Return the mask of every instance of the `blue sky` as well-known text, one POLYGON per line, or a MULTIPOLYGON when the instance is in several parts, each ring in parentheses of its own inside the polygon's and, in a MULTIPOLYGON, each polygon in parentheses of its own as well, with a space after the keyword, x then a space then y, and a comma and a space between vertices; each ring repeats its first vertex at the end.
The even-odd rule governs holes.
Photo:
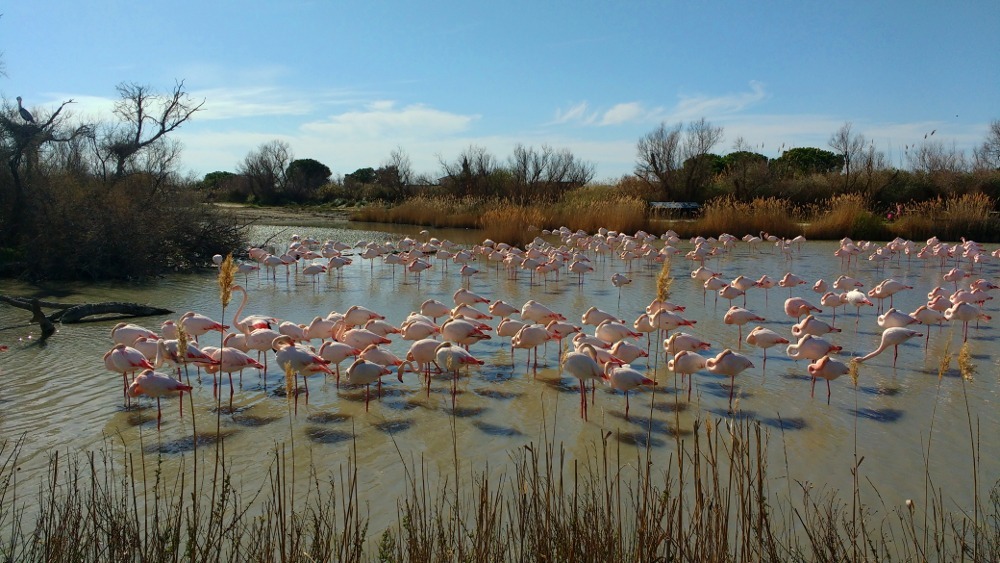
POLYGON ((920 142, 933 129, 937 140, 967 151, 984 140, 990 120, 1000 119, 1000 5, 997 0, 844 2, 548 2, 509 0, 505 2, 251 1, 63 1, 35 0, 0 7, 0 46, 8 75, 0 78, 0 93, 10 104, 20 94, 29 108, 51 108, 71 97, 79 119, 109 119, 117 83, 136 82, 166 92, 180 79, 205 108, 174 136, 183 143, 182 170, 199 175, 216 170, 234 171, 248 152, 273 139, 288 141, 296 158, 315 158, 340 175, 384 163, 397 146, 410 156, 416 172, 434 175, 469 146, 482 146, 504 161, 516 144, 564 149, 595 165, 597 180, 616 178, 634 169, 636 142, 660 123, 685 123, 702 118, 725 129, 716 153, 728 153, 739 136, 771 158, 783 147, 828 147, 829 136, 847 122, 901 166, 903 146, 920 142))

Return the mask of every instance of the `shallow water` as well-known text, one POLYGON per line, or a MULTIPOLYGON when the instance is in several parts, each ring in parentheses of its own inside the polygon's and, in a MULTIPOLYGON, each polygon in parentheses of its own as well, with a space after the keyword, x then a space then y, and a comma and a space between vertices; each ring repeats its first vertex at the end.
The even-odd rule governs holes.
MULTIPOLYGON (((365 411, 365 388, 337 387, 333 378, 311 377, 308 397, 299 394, 297 408, 285 392, 284 377, 271 360, 266 376, 251 371, 219 385, 224 409, 219 420, 231 469, 253 490, 262 482, 280 444, 297 459, 303 477, 311 466, 331 473, 355 455, 361 472, 361 498, 369 507, 374 532, 395 521, 396 499, 404 490, 403 467, 422 459, 432 467, 450 471, 456 451, 465 469, 503 471, 513 449, 548 439, 565 445, 569 459, 591 456, 608 430, 624 450, 649 447, 654 463, 666 463, 675 450, 674 435, 686 436, 697 419, 738 416, 761 421, 771 433, 770 457, 772 486, 799 491, 800 483, 849 492, 855 455, 864 458, 862 470, 889 508, 923 496, 925 455, 933 420, 929 465, 936 487, 944 491, 948 509, 971 507, 972 473, 969 409, 981 453, 979 485, 988 489, 1000 475, 997 397, 999 347, 995 319, 970 328, 969 345, 976 371, 971 381, 959 376, 956 360, 940 379, 939 360, 947 351, 956 356, 962 344, 961 327, 931 328, 928 349, 920 338, 902 345, 896 367, 890 350, 862 365, 857 387, 847 375, 833 382, 829 404, 822 380, 811 398, 807 362, 788 359, 782 346, 770 349, 765 369, 760 349, 741 346, 756 365, 736 378, 734 413, 729 410, 729 379, 697 373, 690 403, 661 356, 633 363, 659 382, 655 391, 631 392, 631 421, 625 421, 623 395, 599 388, 587 423, 580 419, 577 381, 559 373, 556 343, 540 351, 537 371, 527 366, 523 349, 511 356, 508 339, 498 337, 472 345, 471 352, 487 363, 459 381, 454 411, 447 377, 435 376, 429 396, 416 376, 385 377, 381 396, 365 411)), ((27 311, 0 306, 0 362, 0 438, 25 437, 19 481, 36 483, 50 454, 101 449, 160 452, 170 464, 192 454, 192 421, 202 433, 217 424, 211 377, 192 371, 194 414, 186 399, 181 419, 177 399, 163 401, 163 429, 157 432, 155 403, 141 400, 141 408, 124 409, 120 378, 104 370, 102 356, 112 346, 110 331, 118 320, 63 326, 44 347, 35 343, 27 311)), ((250 302, 242 314, 265 313, 300 323, 359 304, 380 312, 395 326, 430 297, 452 305, 452 294, 463 285, 456 265, 435 264, 418 279, 388 265, 356 259, 353 265, 312 282, 294 272, 271 281, 254 274, 236 279, 250 290, 250 302)), ((789 293, 819 303, 811 282, 848 273, 870 287, 890 276, 915 287, 894 296, 894 307, 909 313, 926 301, 926 294, 950 267, 903 257, 879 271, 865 260, 846 271, 832 254, 837 243, 808 241, 790 260, 767 247, 754 254, 745 244, 707 265, 730 280, 741 274, 755 279, 766 273, 776 280, 790 270, 811 283, 792 289, 750 290, 746 307, 768 319, 762 324, 786 336, 794 322, 781 309, 789 293)), ((517 306, 533 298, 576 322, 592 304, 631 323, 655 295, 659 266, 635 262, 630 272, 620 260, 595 259, 595 271, 579 286, 571 273, 544 281, 521 274, 515 280, 492 264, 481 264, 470 288, 491 299, 502 299, 517 306), (608 280, 615 271, 627 272, 633 281, 619 292, 608 280)), ((66 301, 136 301, 174 309, 174 315, 134 321, 153 329, 191 309, 219 319, 222 314, 214 271, 199 275, 176 275, 140 284, 60 285, 57 290, 3 281, 0 292, 66 301)), ((729 303, 704 292, 691 281, 692 262, 674 259, 671 301, 688 306, 683 316, 698 322, 690 332, 713 344, 707 355, 738 346, 737 328, 721 322, 729 303)), ((874 307, 859 312, 838 310, 835 324, 844 331, 827 337, 842 347, 841 360, 876 349, 880 335, 874 307)), ((406 233, 418 238, 419 227, 398 227, 391 233, 365 229, 258 227, 251 240, 286 244, 291 232, 347 242, 397 239, 406 233)), ((435 231, 433 235, 469 245, 480 235, 474 231, 435 231)), ((1000 266, 989 262, 973 276, 995 280, 1000 266)), ((389 348, 402 358, 411 343, 395 336, 389 348)), ((240 301, 238 294, 224 313, 230 321, 240 301)), ((217 334, 202 341, 218 346, 217 334)), ((829 309, 819 316, 830 322, 829 309)))

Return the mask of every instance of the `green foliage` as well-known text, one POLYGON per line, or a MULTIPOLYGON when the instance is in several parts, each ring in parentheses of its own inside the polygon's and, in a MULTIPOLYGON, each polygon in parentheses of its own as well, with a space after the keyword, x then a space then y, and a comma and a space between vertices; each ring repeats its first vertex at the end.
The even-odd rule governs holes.
POLYGON ((782 174, 796 175, 819 174, 837 172, 843 167, 844 161, 843 157, 822 149, 811 147, 802 147, 787 150, 777 159, 773 163, 782 174))

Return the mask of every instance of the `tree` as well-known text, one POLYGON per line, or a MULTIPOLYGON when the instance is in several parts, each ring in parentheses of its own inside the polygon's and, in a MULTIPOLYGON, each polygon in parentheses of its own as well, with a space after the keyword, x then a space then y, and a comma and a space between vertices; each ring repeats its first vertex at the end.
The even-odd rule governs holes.
POLYGON ((299 159, 291 162, 286 171, 287 182, 285 189, 286 196, 290 199, 299 202, 303 202, 313 197, 320 187, 328 183, 332 172, 327 166, 313 159, 299 159))
POLYGON ((0 204, 2 224, 0 240, 16 243, 21 235, 25 219, 33 213, 26 205, 44 206, 49 203, 43 198, 33 197, 34 178, 42 173, 40 169, 44 156, 57 146, 70 143, 78 143, 79 139, 91 135, 92 127, 87 125, 70 125, 64 111, 73 100, 64 101, 52 114, 36 111, 34 122, 27 122, 22 119, 15 108, 5 108, 0 117, 0 153, 6 165, 6 171, 10 176, 9 189, 0 190, 0 204))
POLYGON ((457 196, 496 196, 501 194, 506 175, 501 169, 494 156, 483 147, 475 146, 470 146, 453 162, 449 163, 439 159, 443 172, 442 184, 448 191, 457 196))
POLYGON ((973 155, 974 165, 976 169, 985 170, 1000 170, 1000 120, 993 120, 990 125, 986 138, 982 144, 973 151, 973 155))
POLYGON ((953 145, 949 147, 942 141, 928 141, 921 142, 908 156, 911 167, 916 171, 928 173, 963 172, 969 167, 963 152, 953 145))
POLYGON ((829 151, 812 147, 801 147, 786 150, 780 157, 774 160, 775 167, 785 174, 792 175, 824 174, 839 171, 844 167, 842 157, 829 151))
POLYGON ((593 178, 594 165, 578 160, 568 149, 556 150, 544 144, 540 150, 518 144, 515 148, 513 154, 508 160, 508 169, 511 179, 506 191, 512 197, 522 203, 539 200, 546 201, 557 201, 569 190, 582 186, 593 178))
POLYGON ((370 167, 356 169, 355 172, 345 175, 344 180, 345 187, 353 189, 369 184, 374 184, 377 180, 377 176, 374 169, 370 167))
POLYGON ((664 198, 692 200, 711 177, 711 172, 706 167, 711 164, 711 159, 699 158, 708 154, 722 140, 723 128, 712 126, 703 118, 697 121, 689 123, 686 130, 681 122, 669 128, 664 122, 637 142, 637 162, 635 174, 651 184, 658 183, 664 198))
POLYGON ((374 172, 376 181, 395 201, 408 196, 414 176, 410 159, 400 146, 391 152, 389 158, 374 172))
POLYGON ((842 125, 840 129, 832 135, 827 144, 841 157, 843 162, 844 184, 844 191, 848 192, 852 191, 852 165, 860 158, 865 147, 866 141, 862 135, 858 134, 852 134, 852 123, 847 122, 842 125))
POLYGON ((102 177, 107 181, 113 174, 113 179, 120 179, 128 173, 158 168, 164 164, 163 159, 175 160, 180 150, 176 146, 166 147, 162 146, 165 136, 174 131, 190 119, 205 104, 204 99, 199 103, 191 99, 184 89, 184 81, 177 82, 169 94, 158 94, 149 86, 132 83, 121 83, 116 88, 120 97, 114 108, 114 113, 120 121, 109 126, 94 137, 94 148, 102 177))
POLYGON ((663 195, 667 200, 676 198, 674 187, 674 176, 676 172, 682 165, 681 151, 682 124, 677 124, 668 129, 665 123, 661 123, 658 127, 639 140, 637 144, 637 163, 635 171, 636 176, 642 179, 651 185, 658 184, 663 195))
POLYGON ((734 151, 722 157, 722 164, 723 172, 733 185, 733 195, 739 199, 746 199, 754 196, 758 188, 766 182, 767 178, 768 158, 762 154, 749 150, 749 147, 742 138, 738 138, 734 144, 734 151))
POLYGON ((684 180, 683 198, 688 201, 697 199, 697 195, 714 176, 713 168, 719 161, 708 156, 713 148, 721 141, 723 134, 723 128, 713 126, 702 117, 699 121, 689 123, 687 129, 682 154, 685 163, 682 168, 684 180))
POLYGON ((263 144, 247 155, 237 168, 237 172, 244 177, 249 193, 257 202, 271 204, 279 202, 282 197, 287 180, 286 172, 293 159, 289 143, 278 140, 274 140, 263 144))

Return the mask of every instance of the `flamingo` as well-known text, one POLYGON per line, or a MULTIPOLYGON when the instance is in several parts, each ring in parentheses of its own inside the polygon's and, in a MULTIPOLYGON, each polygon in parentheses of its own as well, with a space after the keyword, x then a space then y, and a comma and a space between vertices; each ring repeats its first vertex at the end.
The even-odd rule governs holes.
POLYGON ((920 305, 913 313, 909 314, 920 323, 928 327, 925 339, 925 350, 929 344, 930 329, 930 325, 934 324, 941 325, 946 319, 943 313, 930 308, 926 305, 920 305))
POLYGON ((362 351, 345 343, 334 341, 325 341, 321 346, 319 352, 319 356, 334 366, 336 373, 336 384, 339 389, 340 375, 339 365, 348 358, 353 357, 357 357, 362 351))
POLYGON ((126 375, 129 371, 133 373, 141 369, 155 369, 154 365, 138 350, 124 344, 116 344, 113 348, 104 354, 103 358, 106 369, 115 373, 121 373, 123 378, 123 396, 127 403, 129 382, 126 375))
MULTIPOLYGON (((564 354, 561 360, 560 369, 579 379, 581 396, 580 405, 580 414, 582 419, 587 420, 586 384, 588 380, 599 379, 605 377, 604 369, 611 369, 606 367, 602 369, 595 357, 596 349, 589 345, 584 345, 584 351, 569 351, 564 354)), ((613 366, 610 362, 607 366, 613 366)))
POLYGON ((879 348, 864 356, 856 359, 857 362, 864 362, 880 354, 892 345, 894 352, 893 367, 895 367, 898 356, 898 346, 911 338, 923 336, 923 334, 914 330, 903 327, 890 327, 883 331, 879 348))
POLYGON ((629 391, 640 386, 656 386, 656 381, 645 376, 627 363, 619 367, 613 367, 609 369, 603 374, 609 385, 614 389, 624 392, 626 402, 625 417, 626 421, 630 420, 629 415, 630 406, 629 403, 629 391))
POLYGON ((595 326, 595 327, 605 320, 610 320, 622 323, 625 321, 618 318, 612 314, 597 308, 596 306, 592 306, 580 316, 582 324, 595 326))
POLYGON ((618 288, 618 303, 620 307, 621 293, 621 288, 625 285, 632 283, 631 278, 619 272, 615 272, 611 277, 611 284, 618 288))
POLYGON ((189 311, 180 317, 179 323, 186 333, 196 338, 211 331, 225 332, 229 327, 204 315, 189 311))
POLYGON ((639 358, 649 356, 648 352, 640 347, 626 340, 620 340, 613 345, 609 352, 615 357, 621 359, 624 363, 628 364, 639 358))
POLYGON ((541 324, 545 324, 552 320, 566 321, 564 316, 533 300, 529 300, 523 305, 520 313, 522 318, 526 320, 541 324))
POLYGON ((344 314, 344 321, 349 328, 365 325, 369 320, 385 320, 384 316, 376 312, 359 305, 352 305, 344 314))
POLYGON ((436 322, 438 318, 450 315, 450 308, 445 304, 434 299, 428 299, 422 303, 419 310, 421 314, 425 315, 432 318, 436 322))
POLYGON ((490 304, 490 300, 476 293, 462 287, 453 294, 453 299, 456 305, 466 305, 474 307, 476 304, 481 303, 488 305, 490 304))
POLYGON ((764 322, 766 319, 742 307, 732 306, 724 316, 724 324, 736 324, 738 327, 738 348, 741 348, 742 340, 742 326, 751 322, 764 322))
POLYGON ((763 366, 766 367, 767 353, 767 349, 779 344, 788 344, 789 340, 781 336, 772 330, 761 326, 757 326, 749 333, 746 339, 747 344, 763 349, 763 366))
POLYGON ((806 334, 811 334, 815 336, 821 336, 833 332, 841 332, 841 329, 836 328, 810 314, 806 316, 803 320, 793 326, 791 330, 792 335, 798 338, 806 334))
POLYGON ((392 373, 390 369, 382 365, 367 361, 359 358, 353 362, 346 371, 347 383, 354 385, 359 385, 364 384, 366 388, 365 397, 365 401, 366 413, 369 409, 370 395, 370 383, 377 382, 379 386, 379 397, 381 397, 381 377, 392 373))
POLYGON ((362 351, 358 356, 359 358, 388 367, 397 367, 404 362, 390 351, 376 344, 371 344, 362 351))
POLYGON ((821 309, 813 305, 803 298, 797 297, 789 297, 784 304, 784 310, 787 315, 794 318, 798 321, 803 315, 808 315, 812 312, 821 312, 821 309))
POLYGON ((604 320, 595 329, 595 336, 606 343, 611 344, 628 337, 637 338, 641 336, 641 334, 630 329, 622 323, 610 320, 604 320))
POLYGON ((846 293, 844 298, 847 303, 855 307, 857 312, 856 315, 856 327, 860 318, 860 308, 864 306, 875 306, 866 296, 864 292, 856 289, 852 289, 846 293))
POLYGON ((523 348, 528 350, 528 360, 530 363, 531 353, 531 349, 535 351, 534 367, 537 372, 537 347, 555 337, 545 326, 538 324, 531 324, 523 327, 511 338, 512 354, 512 364, 513 362, 513 349, 518 348, 523 348))
MULTIPOLYGON (((192 387, 181 382, 167 375, 156 372, 151 369, 146 369, 137 375, 127 389, 128 396, 137 397, 142 394, 155 398, 157 402, 157 429, 159 430, 161 426, 162 413, 160 399, 161 397, 177 395, 182 396, 185 391, 191 392, 192 387)), ((183 417, 183 400, 180 400, 180 416, 183 417)))
POLYGON ((878 316, 877 321, 878 326, 882 328, 898 327, 902 327, 917 323, 919 321, 910 315, 897 310, 895 308, 891 308, 883 314, 878 316))
MULTIPOLYGON (((302 375, 305 392, 308 401, 309 390, 306 377, 315 373, 322 373, 333 374, 328 365, 329 361, 314 353, 309 349, 300 345, 296 345, 288 336, 280 336, 274 339, 272 346, 278 363, 284 370, 290 370, 296 374, 302 375)), ((296 410, 298 393, 296 389, 296 410)))
POLYGON ((800 338, 796 344, 791 344, 786 348, 786 352, 789 357, 795 360, 802 359, 816 360, 825 355, 841 351, 842 347, 834 345, 822 338, 811 334, 806 334, 800 338))
POLYGON ((156 333, 139 325, 123 322, 116 325, 111 331, 112 339, 115 344, 123 344, 127 346, 132 346, 138 338, 142 337, 156 341, 159 337, 156 333))
POLYGON ((489 305, 488 309, 492 315, 503 318, 508 318, 514 314, 519 314, 520 310, 513 306, 501 300, 497 300, 489 305))
POLYGON ((667 362, 668 369, 676 374, 681 374, 682 382, 686 374, 688 377, 688 400, 690 401, 692 385, 693 373, 706 367, 707 358, 694 351, 688 350, 681 350, 676 353, 672 359, 667 362))
POLYGON ((754 367, 752 362, 746 357, 727 348, 715 357, 706 360, 705 367, 710 373, 730 377, 731 381, 730 394, 729 400, 731 409, 732 406, 736 376, 745 370, 754 367))
POLYGON ((832 358, 828 355, 824 355, 823 357, 809 364, 807 369, 811 377, 812 382, 811 387, 811 396, 814 396, 815 383, 817 377, 825 379, 828 387, 828 404, 831 396, 830 381, 835 379, 849 372, 849 367, 844 363, 832 358))
POLYGON ((962 302, 953 305, 944 311, 945 318, 950 321, 958 320, 963 322, 963 342, 967 341, 968 333, 968 325, 971 320, 984 320, 989 321, 991 317, 974 306, 968 303, 962 302))
POLYGON ((415 341, 428 338, 440 332, 440 328, 436 325, 430 322, 426 322, 418 320, 412 320, 404 323, 400 328, 400 335, 403 340, 415 341))
POLYGON ((431 364, 436 365, 436 355, 437 349, 441 342, 430 338, 425 338, 412 343, 406 355, 406 361, 397 368, 398 379, 402 382, 402 375, 407 369, 416 372, 413 368, 413 363, 416 363, 417 367, 424 377, 427 388, 427 394, 429 397, 430 387, 430 374, 431 364))
POLYGON ((699 350, 707 350, 711 347, 710 343, 704 341, 694 336, 684 332, 675 332, 665 339, 663 343, 664 349, 670 356, 674 356, 678 352, 685 350, 695 352, 699 350))
POLYGON ((435 363, 444 370, 449 370, 453 372, 452 389, 452 406, 454 411, 456 401, 457 389, 457 382, 459 375, 459 371, 462 366, 475 365, 484 365, 485 362, 476 358, 463 348, 451 342, 446 341, 439 344, 435 350, 435 363))

